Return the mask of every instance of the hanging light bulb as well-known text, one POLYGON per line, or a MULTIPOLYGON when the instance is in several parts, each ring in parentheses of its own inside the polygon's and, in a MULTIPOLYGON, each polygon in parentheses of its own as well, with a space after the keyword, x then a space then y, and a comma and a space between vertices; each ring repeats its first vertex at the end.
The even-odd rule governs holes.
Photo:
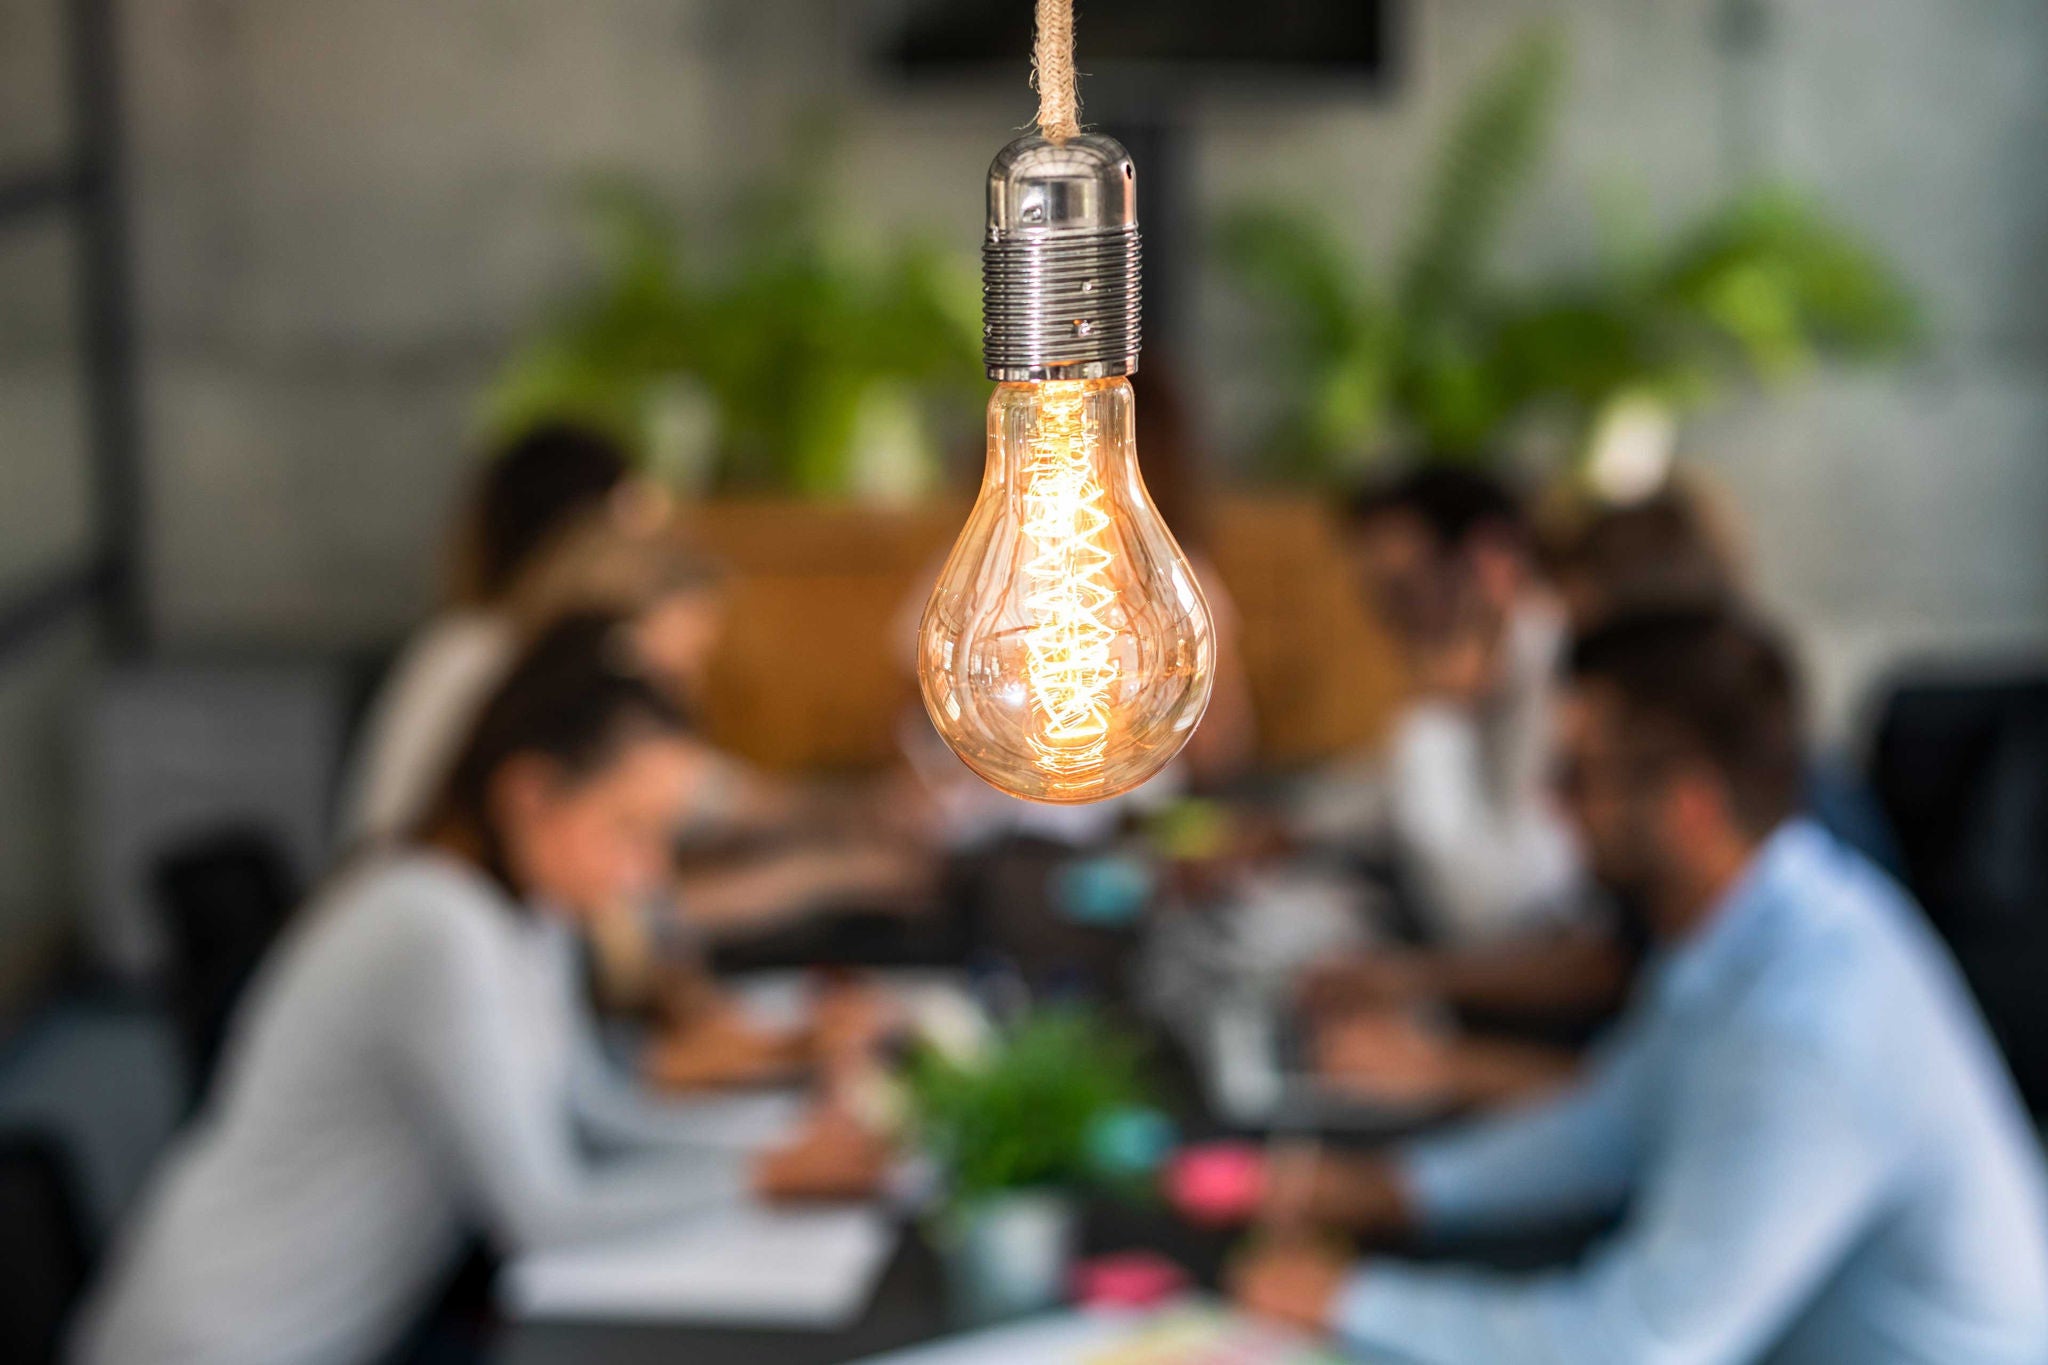
POLYGON ((1139 258, 1134 169, 1125 148, 1109 137, 1076 134, 1055 141, 1033 133, 1010 143, 990 166, 984 260, 984 357, 988 376, 999 382, 988 409, 988 454, 978 500, 928 602, 919 635, 919 675, 924 699, 938 732, 975 773, 1012 795, 1050 803, 1087 803, 1128 791, 1160 771, 1187 742, 1210 700, 1215 652, 1213 620, 1187 560, 1149 498, 1136 459, 1132 386, 1139 348, 1139 258))

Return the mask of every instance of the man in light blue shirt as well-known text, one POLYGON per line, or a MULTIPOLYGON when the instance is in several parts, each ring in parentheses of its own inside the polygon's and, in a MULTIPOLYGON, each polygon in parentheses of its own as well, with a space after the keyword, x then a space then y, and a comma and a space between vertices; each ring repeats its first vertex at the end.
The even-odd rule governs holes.
POLYGON ((1509 1232, 1610 1212, 1619 1229, 1573 1270, 1524 1278, 1375 1261, 1347 1266, 1307 1239, 1268 1246, 1238 1267, 1236 1290, 1247 1307, 1329 1330, 1365 1358, 1425 1365, 1734 1365, 2048 1365, 2048 1200, 2040 1147, 1959 973, 1903 893, 1793 810, 1800 752, 1790 668, 1769 636, 1723 613, 1665 614, 1619 622, 1582 641, 1574 653, 1561 785, 1595 873, 1645 907, 1660 944, 1633 1009, 1573 1090, 1550 1103, 1382 1156, 1274 1175, 1272 1189, 1299 1191, 1280 1215, 1348 1222, 1366 1231, 1509 1232))

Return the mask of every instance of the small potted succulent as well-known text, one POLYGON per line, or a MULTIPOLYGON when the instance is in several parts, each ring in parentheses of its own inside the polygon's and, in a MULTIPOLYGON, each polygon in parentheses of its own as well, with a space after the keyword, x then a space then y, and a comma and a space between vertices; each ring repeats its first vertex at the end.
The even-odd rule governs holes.
POLYGON ((1080 1195, 1089 1190, 1145 1189, 1174 1138, 1169 1122, 1147 1104, 1140 1046, 1092 1011, 1054 1008, 1029 1014, 1013 1025, 942 1046, 928 1038, 912 1056, 908 1077, 913 1124, 936 1166, 943 1194, 932 1230, 944 1257, 956 1314, 964 1324, 980 1324, 1043 1309, 1060 1301, 1066 1289, 1077 1237, 1080 1195))

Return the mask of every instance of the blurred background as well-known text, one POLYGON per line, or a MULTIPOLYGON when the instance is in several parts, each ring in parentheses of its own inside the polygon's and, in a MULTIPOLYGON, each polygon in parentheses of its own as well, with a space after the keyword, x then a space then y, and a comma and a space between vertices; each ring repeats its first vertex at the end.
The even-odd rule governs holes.
MULTIPOLYGON (((436 601, 448 530, 483 451, 537 421, 569 417, 618 435, 675 494, 691 534, 730 571, 728 620, 702 704, 718 744, 771 772, 847 778, 891 765, 907 684, 892 624, 957 531, 982 460, 977 257, 988 158, 1029 121, 1028 6, 827 0, 0 0, 0 997, 10 1016, 0 1106, 64 1114, 96 1147, 96 1198, 111 1217, 182 1101, 160 1037, 78 1004, 82 982, 120 1002, 161 968, 164 857, 225 830, 262 829, 298 886, 325 869, 342 754, 380 669, 436 601)), ((2048 644, 2048 16, 2037 0, 1374 0, 1349 6, 1098 3, 1082 10, 1083 119, 1132 148, 1148 249, 1142 404, 1173 412, 1176 465, 1200 474, 1206 549, 1240 616, 1260 774, 1286 777, 1373 745, 1404 694, 1402 668, 1348 574, 1333 510, 1361 480, 1401 464, 1453 463, 1626 500, 1658 487, 1675 462, 1735 525, 1756 594, 1798 642, 1820 740, 1862 765, 1884 702, 1902 682, 2040 677, 2048 644)))

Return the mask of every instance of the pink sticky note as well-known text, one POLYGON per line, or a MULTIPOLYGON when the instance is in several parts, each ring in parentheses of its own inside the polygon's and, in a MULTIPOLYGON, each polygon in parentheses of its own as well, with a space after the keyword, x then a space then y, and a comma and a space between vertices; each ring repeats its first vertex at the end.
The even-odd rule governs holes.
POLYGON ((1265 1161, 1261 1150, 1249 1143, 1218 1142, 1185 1148, 1170 1162, 1165 1176, 1168 1200, 1190 1221, 1206 1224, 1226 1224, 1247 1221, 1255 1216, 1265 1195, 1265 1161))
POLYGON ((1072 1277, 1075 1301, 1089 1307, 1145 1308, 1162 1302, 1185 1290, 1190 1279, 1178 1264, 1153 1252, 1133 1251, 1096 1257, 1078 1264, 1072 1277))

